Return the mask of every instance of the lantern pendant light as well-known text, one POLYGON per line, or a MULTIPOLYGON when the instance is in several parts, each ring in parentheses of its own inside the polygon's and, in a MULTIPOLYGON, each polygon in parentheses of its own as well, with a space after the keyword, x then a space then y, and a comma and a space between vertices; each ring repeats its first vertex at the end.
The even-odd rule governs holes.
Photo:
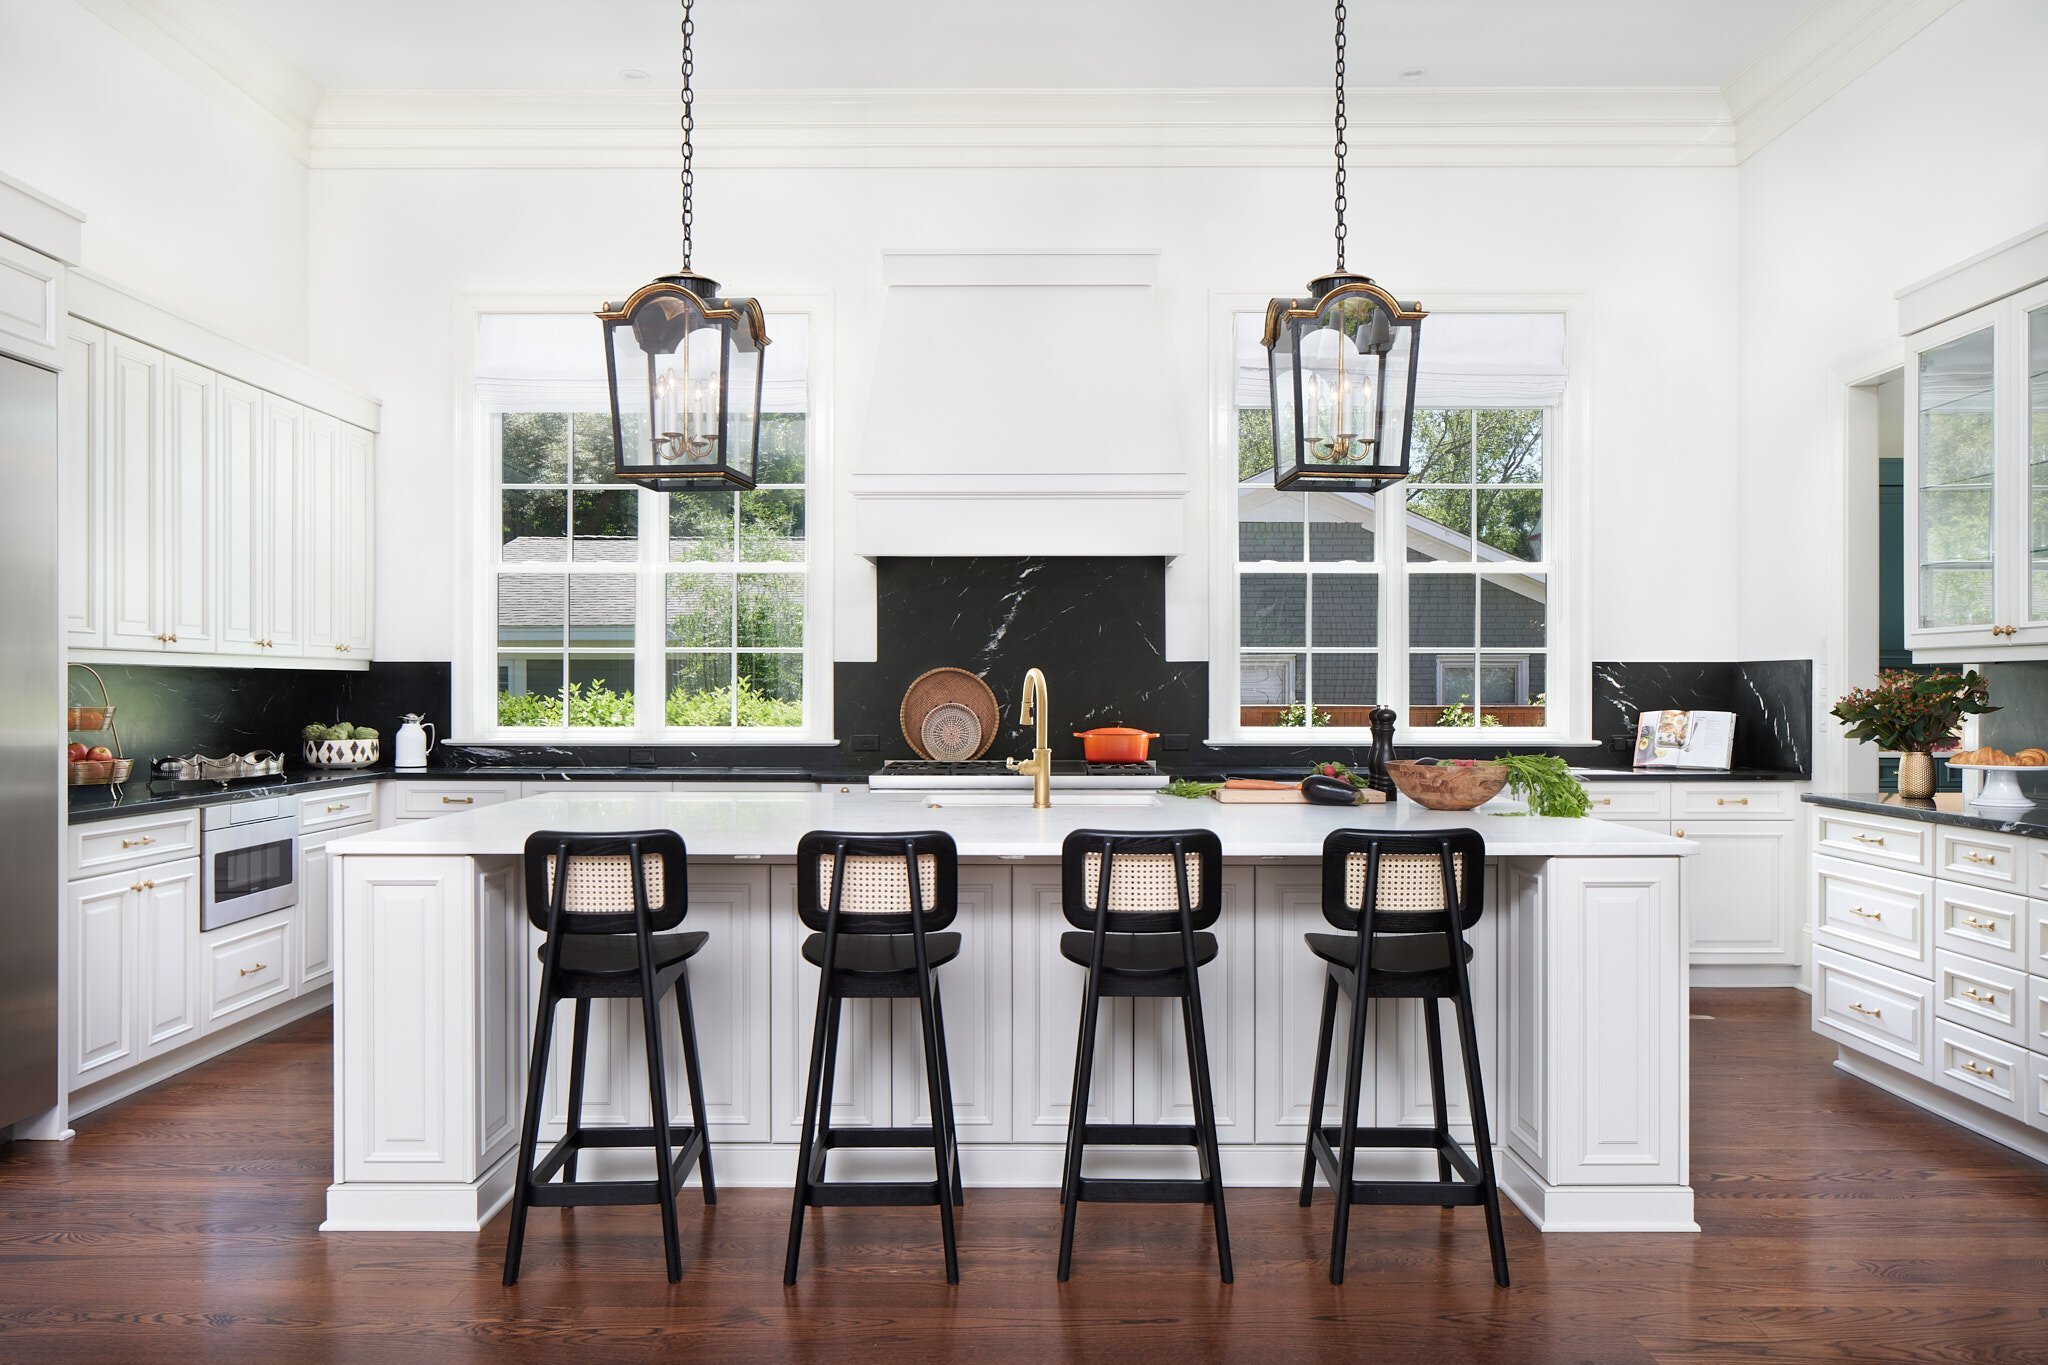
POLYGON ((1307 298, 1276 298, 1268 305, 1262 341, 1269 354, 1275 487, 1343 491, 1370 490, 1408 476, 1420 324, 1426 314, 1416 303, 1402 303, 1368 277, 1346 269, 1345 4, 1335 5, 1335 270, 1309 282, 1307 298))
POLYGON ((721 297, 717 283, 693 269, 693 0, 681 0, 681 269, 642 286, 621 304, 608 303, 595 315, 603 323, 617 475, 659 492, 749 489, 756 487, 763 351, 769 341, 761 308, 756 299, 721 297))

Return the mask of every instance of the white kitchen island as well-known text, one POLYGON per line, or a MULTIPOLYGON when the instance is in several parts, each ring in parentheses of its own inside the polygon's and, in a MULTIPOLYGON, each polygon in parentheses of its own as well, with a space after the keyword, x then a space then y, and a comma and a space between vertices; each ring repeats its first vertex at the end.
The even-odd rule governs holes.
MULTIPOLYGON (((959 844, 962 956, 941 972, 965 1178, 973 1185, 1057 1186, 1084 972, 1059 956, 1059 844, 1073 828, 1213 828, 1227 853, 1220 956, 1202 975, 1225 1176, 1235 1184, 1288 1186, 1299 1180, 1323 974, 1301 936, 1321 928, 1319 850, 1327 832, 1344 826, 1406 830, 1472 825, 1488 842, 1487 914, 1473 932, 1480 1048, 1503 1189, 1543 1231, 1695 1231, 1689 1173, 1686 841, 1609 824, 1492 813, 1437 814, 1414 807, 1233 806, 1153 795, 1056 793, 1052 810, 901 792, 750 793, 545 795, 354 837, 329 845, 339 937, 335 994, 335 1174, 323 1227, 328 1231, 477 1230, 510 1195, 538 976, 535 933, 524 918, 520 850, 534 830, 678 829, 691 855, 689 927, 711 935, 690 967, 715 1164, 721 1184, 787 1186, 792 1178, 817 976, 800 956, 791 859, 804 831, 946 828, 959 844)), ((1090 1115, 1108 1123, 1191 1122, 1186 1065, 1172 1000, 1118 1000, 1105 1007, 1090 1115)), ((914 1002, 856 1001, 846 1007, 834 1124, 926 1122, 914 1002)), ((1362 1115, 1367 1123, 1429 1125, 1430 1101, 1419 1003, 1376 1004, 1362 1115)), ((585 1123, 646 1123, 647 1093, 637 1003, 597 1001, 586 1084, 585 1123)), ((1177 1173, 1191 1152, 1091 1150, 1091 1170, 1177 1173)), ((930 1152, 847 1152, 833 1158, 842 1176, 872 1169, 929 1177, 930 1152)), ((1427 1152, 1360 1153, 1389 1172, 1432 1176, 1427 1152)), ((1453 1123, 1467 1136, 1456 1047, 1447 1048, 1453 1123)), ((672 1098, 685 1096, 672 1022, 664 1036, 672 1098)), ((545 1143, 561 1132, 562 1077, 551 1079, 545 1143)))

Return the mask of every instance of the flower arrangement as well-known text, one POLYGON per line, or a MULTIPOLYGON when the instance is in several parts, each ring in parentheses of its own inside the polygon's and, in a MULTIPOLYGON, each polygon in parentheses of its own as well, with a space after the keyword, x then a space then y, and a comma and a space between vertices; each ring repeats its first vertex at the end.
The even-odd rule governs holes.
POLYGON ((1964 718, 1999 710, 1988 701, 1988 680, 1974 670, 1961 674, 1939 671, 1886 670, 1873 687, 1853 689, 1838 700, 1830 713, 1846 725, 1848 738, 1878 744, 1883 750, 1909 754, 1954 747, 1964 718))

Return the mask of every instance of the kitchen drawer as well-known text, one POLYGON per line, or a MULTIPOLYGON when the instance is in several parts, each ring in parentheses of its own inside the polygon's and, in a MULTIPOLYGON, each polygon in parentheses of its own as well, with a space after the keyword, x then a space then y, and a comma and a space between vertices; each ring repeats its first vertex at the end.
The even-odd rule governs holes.
POLYGON ((1926 1080, 1932 1074, 1933 987, 1928 981, 1826 948, 1816 948, 1814 955, 1813 1019, 1815 1031, 1926 1080))
POLYGON ((1938 879, 1935 884, 1934 938, 1936 950, 1948 950, 2019 971, 2027 970, 2025 948, 2029 903, 2021 897, 1938 879))
POLYGON ((401 781, 395 784, 398 800, 396 817, 402 820, 435 817, 507 802, 518 798, 521 792, 517 783, 500 784, 477 782, 436 783, 401 781))
POLYGON ((2048 1131, 2048 1057, 2036 1054, 2031 1057, 2030 1076, 2025 1116, 2027 1123, 2036 1128, 2048 1131))
POLYGON ((1668 784, 1647 779, 1587 783, 1590 800, 1589 814, 1597 818, 1660 821, 1669 819, 1670 789, 1668 784))
POLYGON ((373 784, 364 786, 322 791, 300 797, 299 815, 301 834, 350 825, 374 823, 377 817, 377 789, 373 784))
POLYGON ((1947 951, 1936 951, 1936 1016, 2019 1046, 2026 1044, 2028 977, 2022 973, 1947 951))
POLYGON ((1948 880, 1962 881, 1999 890, 2023 892, 2024 864, 2031 842, 2021 837, 1947 826, 1935 826, 1935 875, 1948 880))
POLYGON ((291 911, 281 911, 201 935, 207 998, 207 1026, 211 1028, 288 1000, 294 991, 290 964, 291 911))
POLYGON ((1913 821, 1891 819, 1816 806, 1815 823, 1815 851, 1866 863, 1931 874, 1933 865, 1931 832, 1936 826, 1913 821))
POLYGON ((1932 1080, 1945 1089, 2015 1119, 2025 1120, 2025 1090, 2029 1083, 2032 1055, 2019 1047, 1938 1017, 1935 1022, 1935 1065, 1932 1080))
POLYGON ((2048 977, 2048 901, 2031 899, 2027 902, 2026 917, 2028 925, 2024 938, 2026 942, 2026 966, 2029 973, 2048 977))
POLYGON ((1674 820, 1693 820, 1718 818, 1743 819, 1791 819, 1794 812, 1793 790, 1786 784, 1744 783, 1740 784, 1681 784, 1674 790, 1672 807, 1674 820))
POLYGON ((1932 938, 1934 883, 1930 878, 1883 868, 1860 866, 1818 854, 1814 859, 1814 930, 1815 942, 1927 978, 1933 975, 1932 938))
POLYGON ((200 812, 194 809, 151 817, 76 825, 69 830, 70 876, 74 878, 127 869, 152 863, 197 856, 199 849, 200 812))
POLYGON ((2048 977, 2032 976, 2027 979, 2025 1045, 2038 1053, 2048 1056, 2048 977))

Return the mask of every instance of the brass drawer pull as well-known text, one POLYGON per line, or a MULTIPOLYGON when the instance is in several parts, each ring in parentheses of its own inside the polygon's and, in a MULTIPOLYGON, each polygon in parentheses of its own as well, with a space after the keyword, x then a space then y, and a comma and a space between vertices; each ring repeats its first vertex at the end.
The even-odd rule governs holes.
POLYGON ((1737 805, 1745 807, 1749 805, 1749 797, 1734 798, 1716 797, 1716 806, 1737 805))
POLYGON ((1974 928, 1990 930, 1998 927, 1997 922, 1980 918, 1974 915, 1965 915, 1962 919, 1962 923, 1974 928))
POLYGON ((157 884, 151 879, 145 879, 131 885, 131 890, 138 892, 154 889, 157 884))
POLYGON ((1961 988, 1960 994, 1964 997, 1980 1003, 1995 1004, 1997 1000, 1996 992, 1981 992, 1972 987, 1966 987, 1961 988))
POLYGON ((257 962, 253 966, 239 969, 238 974, 239 977, 245 977, 267 969, 267 964, 257 962))
POLYGON ((1885 840, 1884 836, 1870 836, 1858 833, 1851 836, 1854 841, 1868 845, 1884 846, 1885 840))
POLYGON ((443 795, 440 799, 443 804, 473 804, 474 798, 470 796, 456 797, 443 795))
POLYGON ((1859 1003, 1851 1003, 1848 1007, 1852 1012, 1869 1017, 1882 1019, 1882 1010, 1868 1008, 1859 1003))
POLYGON ((1960 1069, 1971 1074, 1983 1077, 1995 1077, 1996 1073, 1995 1068, 1981 1066, 1970 1060, 1965 1060, 1960 1065, 1960 1069))
POLYGON ((1613 804, 1613 798, 1610 797, 1594 798, 1590 804, 1606 806, 1613 804))
POLYGON ((1982 865, 1996 865, 1996 855, 1987 855, 1974 852, 1966 852, 1962 856, 1965 861, 1982 865))
POLYGON ((154 837, 145 835, 132 840, 124 838, 120 841, 120 847, 124 849, 152 845, 155 841, 154 837))
POLYGON ((324 806, 324 813, 334 813, 346 811, 350 809, 350 803, 345 802, 341 803, 331 803, 324 806))
POLYGON ((1863 918, 1875 921, 1882 921, 1883 917, 1882 912, 1870 912, 1859 906, 1849 906, 1848 909, 1851 914, 1863 918))

